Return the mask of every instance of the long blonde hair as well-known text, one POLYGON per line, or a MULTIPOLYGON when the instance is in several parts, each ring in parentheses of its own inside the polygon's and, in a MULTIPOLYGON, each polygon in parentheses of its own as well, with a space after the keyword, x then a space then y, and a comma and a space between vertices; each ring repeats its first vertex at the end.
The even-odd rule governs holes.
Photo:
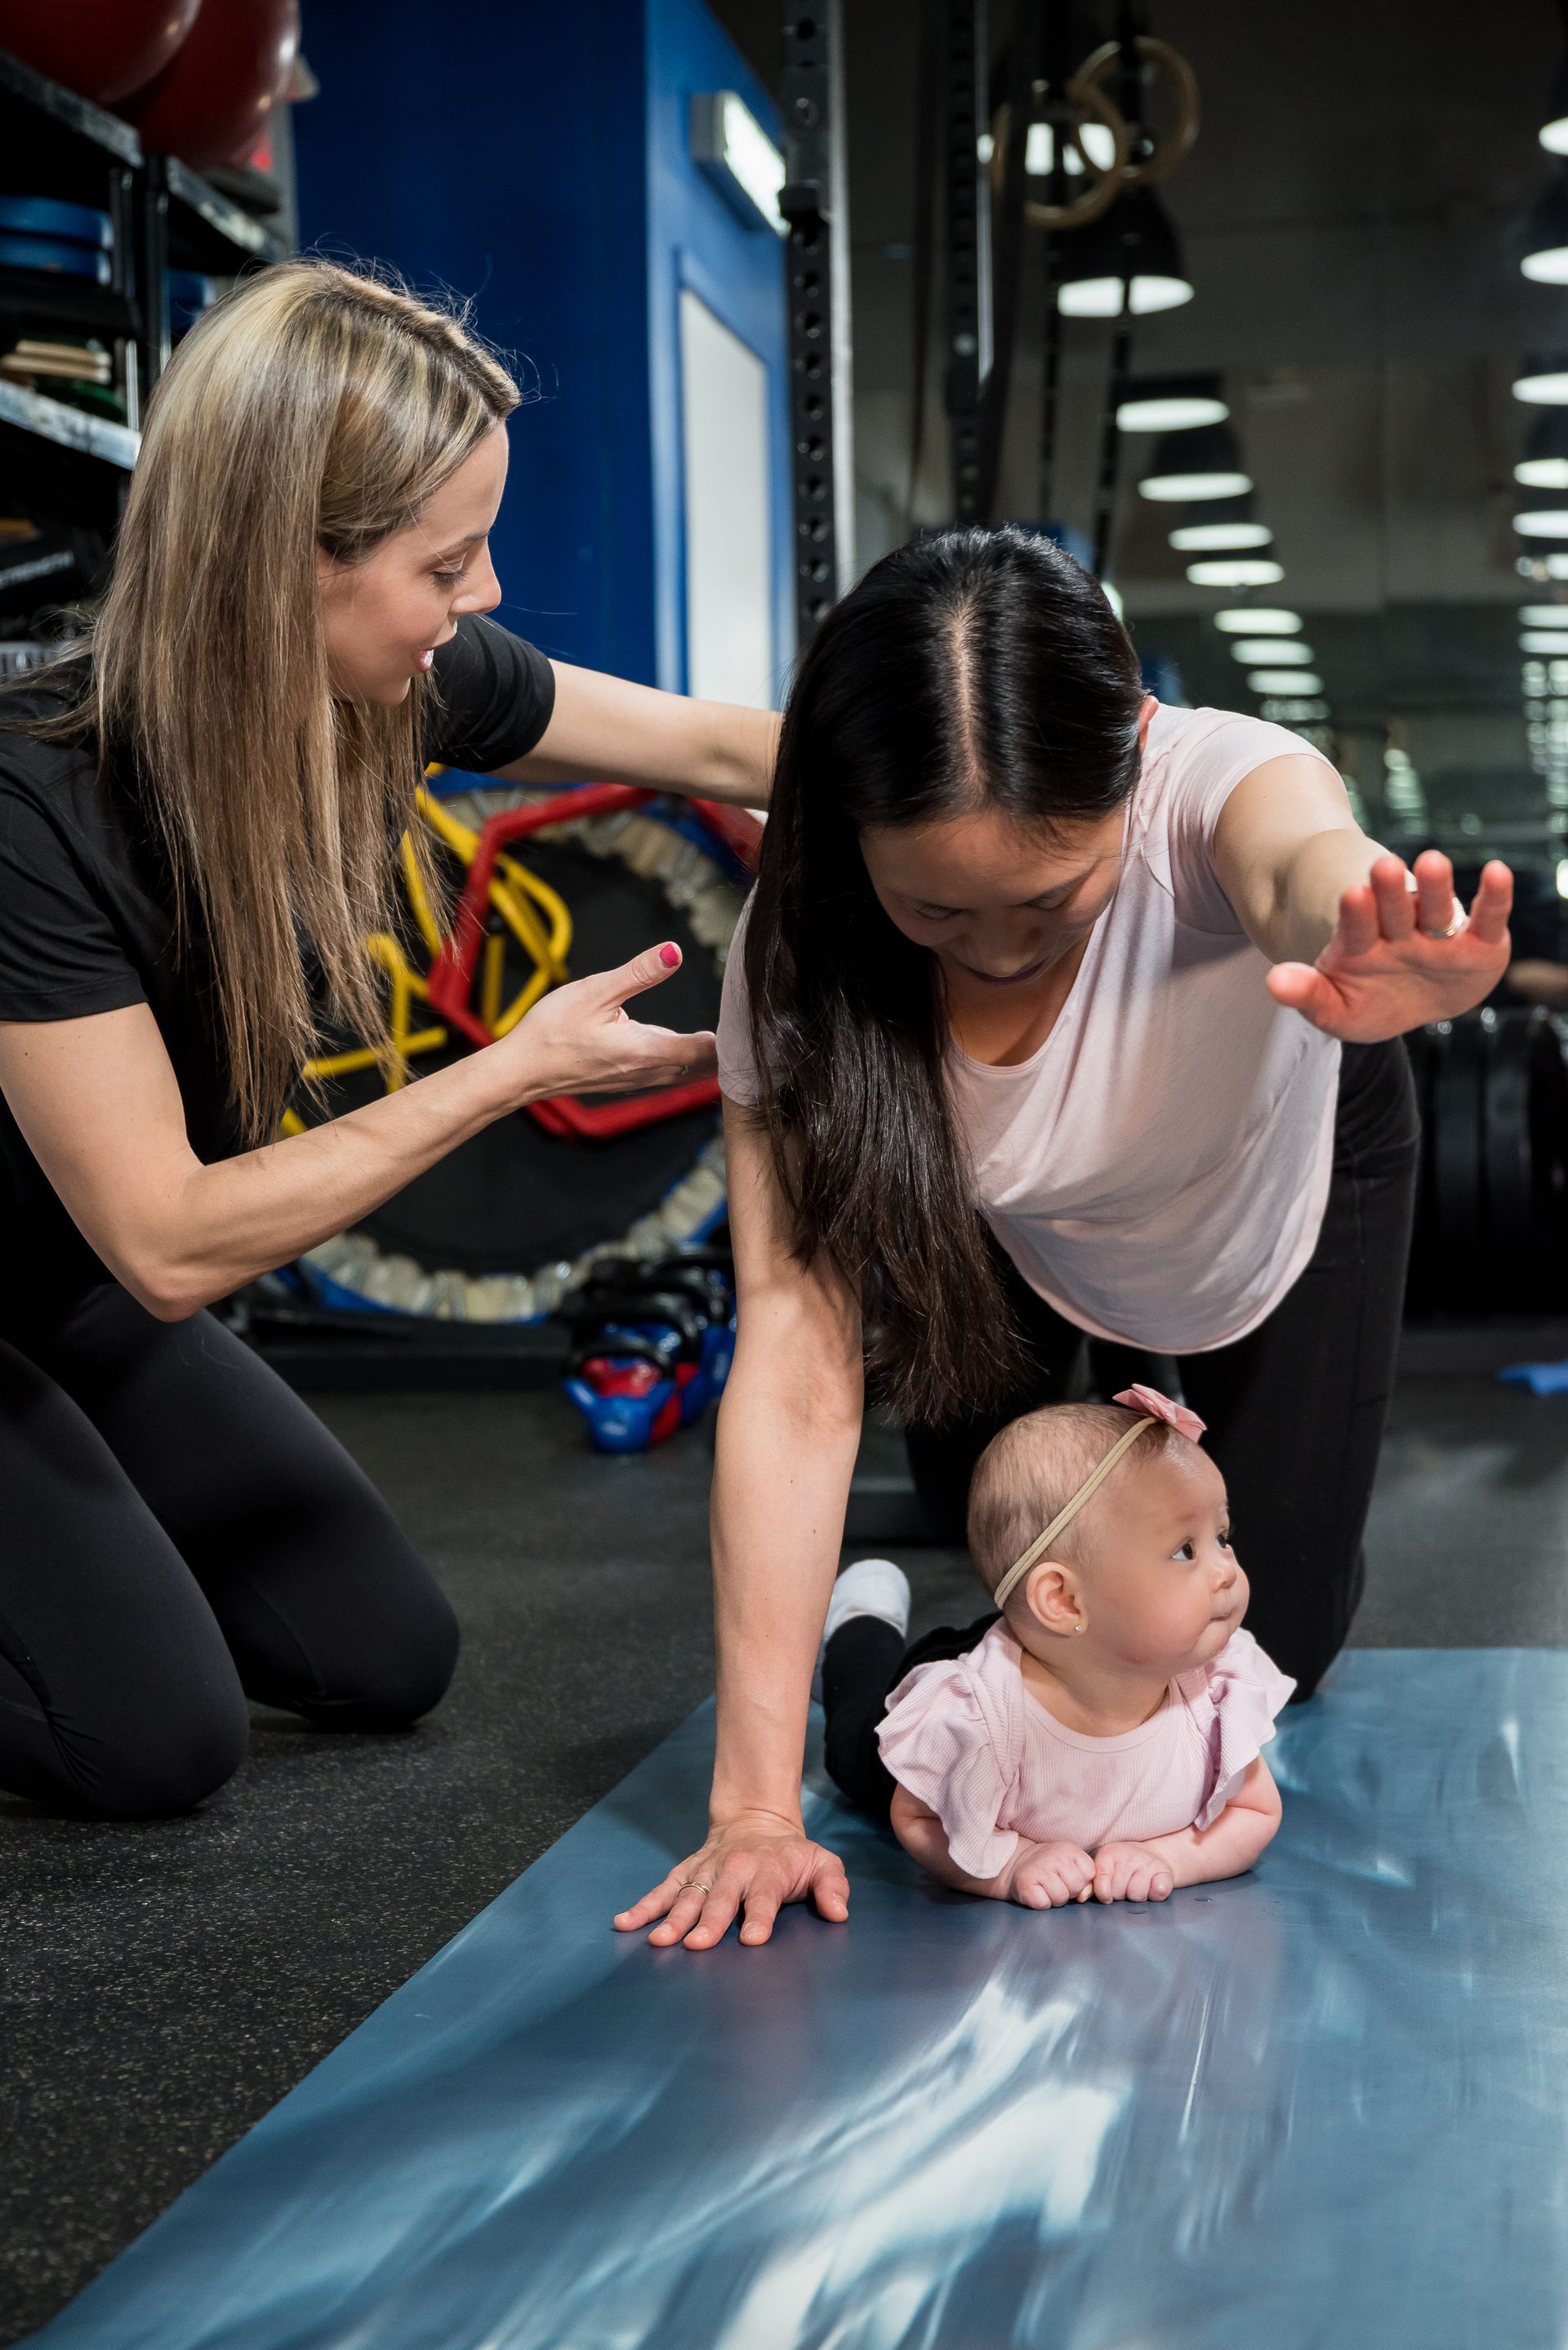
POLYGON ((514 380, 457 318, 387 283, 317 259, 286 261, 241 282, 186 337, 156 389, 119 537, 110 587, 90 629, 91 686, 84 711, 106 752, 127 761, 161 833, 174 873, 180 939, 190 941, 192 906, 199 907, 215 966, 217 1003, 240 1128, 250 1143, 267 1138, 319 1033, 306 952, 318 962, 328 1014, 373 1044, 385 1040, 385 1015, 363 939, 389 925, 397 841, 413 816, 428 688, 417 677, 404 703, 377 707, 333 698, 317 607, 317 550, 352 564, 403 526, 519 401, 514 380))

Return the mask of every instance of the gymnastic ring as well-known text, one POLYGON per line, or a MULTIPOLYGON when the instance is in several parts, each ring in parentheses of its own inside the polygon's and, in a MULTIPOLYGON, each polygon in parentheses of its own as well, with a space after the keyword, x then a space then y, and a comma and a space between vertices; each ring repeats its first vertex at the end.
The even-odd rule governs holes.
MULTIPOLYGON (((1174 88, 1177 120, 1171 130, 1155 143, 1150 154, 1137 161, 1123 161, 1120 176, 1123 190, 1153 184, 1170 176, 1193 148, 1199 127, 1199 88, 1190 62, 1169 44, 1153 36, 1142 35, 1136 39, 1138 59, 1167 71, 1174 88)), ((1121 55, 1121 44, 1112 41, 1096 49, 1079 68, 1067 91, 1076 100, 1097 89, 1101 79, 1121 55)))
MULTIPOLYGON (((1025 199, 1024 219, 1033 227, 1050 231, 1085 227, 1106 212, 1128 184, 1130 140, 1127 124, 1114 104, 1097 88, 1079 87, 1079 77, 1064 88, 1064 94, 1084 113, 1092 115, 1112 132, 1116 151, 1110 163, 1102 171, 1084 151, 1073 131, 1073 140, 1084 163, 1089 184, 1082 196, 1063 205, 1025 199)), ((1002 187, 1011 112, 1010 103, 1003 102, 996 110, 992 124, 992 183, 999 197, 1002 187)))

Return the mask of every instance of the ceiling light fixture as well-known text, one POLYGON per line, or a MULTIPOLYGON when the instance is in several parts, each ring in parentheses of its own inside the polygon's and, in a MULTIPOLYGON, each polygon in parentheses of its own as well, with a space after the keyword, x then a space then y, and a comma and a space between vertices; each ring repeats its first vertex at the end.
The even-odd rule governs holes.
POLYGON ((1116 422, 1119 432, 1164 433, 1194 430, 1228 421, 1230 411, 1222 394, 1220 377, 1213 374, 1189 374, 1134 380, 1116 409, 1116 422))
POLYGON ((1144 188, 1125 198, 1066 242, 1069 248, 1057 290, 1057 305, 1064 317, 1116 317, 1122 314, 1125 290, 1130 269, 1130 309, 1134 316, 1148 315, 1182 306, 1192 298, 1195 290, 1186 273, 1174 225, 1152 192, 1144 188))
POLYGON ((1273 533, 1267 525, 1240 519, 1232 522, 1212 522, 1180 525, 1169 534, 1168 543, 1174 551, 1187 553, 1233 551, 1260 548, 1272 544, 1273 533))
POLYGON ((1554 155, 1568 156, 1568 56, 1565 56, 1555 75, 1548 106, 1548 115, 1538 133, 1539 141, 1543 150, 1554 155))
POLYGON ((1561 503, 1517 513, 1512 518, 1512 527, 1518 536, 1528 538, 1568 539, 1568 497, 1561 503))
POLYGON ((1187 566, 1187 578, 1197 587, 1242 588, 1274 585, 1284 577, 1283 567, 1272 560, 1250 557, 1237 557, 1199 561, 1187 566))
POLYGON ((1274 663, 1305 667, 1310 665, 1314 657, 1311 649, 1304 641, 1298 639, 1272 640, 1265 638, 1257 639, 1238 639, 1229 647, 1232 657, 1244 664, 1274 663))
POLYGON ((1242 469, 1239 442, 1230 424, 1219 423, 1185 432, 1167 434, 1157 442, 1147 471, 1137 484, 1139 494, 1151 502, 1189 504, 1243 497, 1253 488, 1251 476, 1242 469))
POLYGON ((1523 652, 1537 655, 1561 656, 1568 653, 1568 630, 1547 631, 1543 630, 1527 630, 1519 637, 1519 649, 1523 652))
POLYGON ((1238 607, 1213 614, 1213 624, 1217 629, 1227 635, 1246 634, 1285 636, 1297 634, 1304 625, 1299 614, 1282 608, 1238 607))
POLYGON ((1299 699, 1293 697, 1266 697, 1265 715, 1278 723, 1292 723, 1325 720, 1330 716, 1329 703, 1320 699, 1299 699))
POLYGON ((1568 629, 1568 603, 1542 605, 1528 605, 1519 608, 1514 615, 1517 624, 1523 629, 1542 628, 1568 629))
POLYGON ((1533 355, 1525 360, 1521 375, 1511 384, 1512 395, 1523 403, 1537 406, 1568 406, 1568 359, 1558 353, 1533 355))
POLYGON ((1532 210, 1525 232, 1525 248, 1520 265, 1522 275, 1533 282, 1553 285, 1568 284, 1568 175, 1560 164, 1532 210))
POLYGON ((1322 679, 1310 671, 1268 670, 1251 672, 1247 679, 1248 687, 1258 695, 1294 695, 1315 696, 1323 691, 1322 679))
POLYGON ((1548 490, 1568 490, 1568 414, 1560 409, 1546 408, 1535 417, 1529 431, 1522 457, 1514 468, 1514 478, 1521 486, 1548 490))

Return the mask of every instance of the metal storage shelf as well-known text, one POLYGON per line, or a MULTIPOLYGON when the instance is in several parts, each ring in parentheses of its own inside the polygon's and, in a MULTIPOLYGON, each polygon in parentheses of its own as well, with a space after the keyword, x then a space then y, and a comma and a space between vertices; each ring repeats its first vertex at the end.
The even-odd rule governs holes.
POLYGON ((129 295, 83 280, 0 267, 0 317, 30 318, 47 323, 52 328, 69 328, 95 337, 135 336, 139 324, 138 307, 129 295))
POLYGON ((31 192, 102 206, 105 172, 119 168, 140 169, 144 156, 134 127, 46 78, 6 52, 0 50, 0 149, 8 179, 31 192))
POLYGON ((27 388, 0 380, 0 423, 127 472, 134 466, 140 446, 140 434, 127 427, 90 414, 27 388))
POLYGON ((173 266, 232 276, 250 263, 273 261, 285 250, 282 243, 265 223, 234 204, 197 173, 174 157, 149 156, 149 173, 167 191, 169 258, 173 266))

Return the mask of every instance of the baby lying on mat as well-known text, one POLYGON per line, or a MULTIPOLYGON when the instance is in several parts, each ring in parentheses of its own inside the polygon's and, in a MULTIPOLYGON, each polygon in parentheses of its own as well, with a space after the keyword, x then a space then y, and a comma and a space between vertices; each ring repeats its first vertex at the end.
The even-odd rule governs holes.
POLYGON ((1224 1481, 1198 1443, 1204 1423, 1152 1389, 1137 1386, 1108 1406, 1060 1406, 1036 1411, 1008 1427, 981 1456, 971 1491, 969 1535, 977 1567, 1003 1614, 970 1654, 918 1667, 892 1690, 877 1735, 884 1762, 896 1781, 891 1822, 903 1846, 945 1883, 1037 1908, 1085 1900, 1165 1899, 1175 1887, 1229 1877, 1249 1869, 1277 1832, 1281 1798, 1261 1751, 1294 1685, 1241 1627, 1250 1587, 1231 1546, 1224 1481))

